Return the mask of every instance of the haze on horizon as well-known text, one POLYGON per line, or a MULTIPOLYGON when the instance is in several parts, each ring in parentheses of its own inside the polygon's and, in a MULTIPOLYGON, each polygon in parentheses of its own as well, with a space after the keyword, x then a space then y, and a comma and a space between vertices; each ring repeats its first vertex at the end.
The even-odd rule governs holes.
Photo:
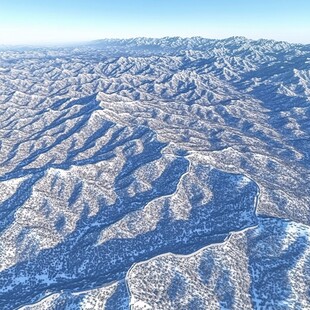
POLYGON ((43 0, 12 0, 8 1, 0 0, 0 44, 46 44, 69 43, 109 38, 155 37, 176 36, 186 37, 197 36, 219 39, 234 36, 244 36, 251 39, 257 39, 262 38, 288 41, 294 43, 310 43, 310 21, 309 17, 310 1, 306 0, 272 0, 249 1, 245 0, 220 0, 216 1, 204 0, 172 0, 166 1, 162 0, 108 1, 91 0, 87 1, 79 0, 43 0))

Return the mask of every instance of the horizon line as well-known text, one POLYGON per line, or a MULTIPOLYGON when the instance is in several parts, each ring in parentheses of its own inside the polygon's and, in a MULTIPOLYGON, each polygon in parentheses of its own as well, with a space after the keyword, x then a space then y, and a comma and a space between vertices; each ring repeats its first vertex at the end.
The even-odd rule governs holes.
POLYGON ((198 38, 206 40, 215 41, 224 41, 230 39, 236 38, 244 39, 250 41, 269 41, 282 43, 286 43, 292 45, 310 45, 310 43, 298 42, 291 42, 286 40, 282 40, 260 37, 262 38, 255 39, 240 35, 229 36, 222 38, 217 38, 205 37, 200 35, 188 36, 175 36, 151 36, 150 37, 144 36, 122 37, 105 37, 96 39, 82 40, 65 41, 53 42, 36 42, 30 43, 32 42, 26 43, 0 43, 0 48, 9 47, 21 48, 22 47, 33 47, 37 48, 44 47, 72 47, 80 45, 85 45, 97 42, 104 41, 125 41, 141 39, 156 39, 160 40, 167 39, 193 39, 198 38))

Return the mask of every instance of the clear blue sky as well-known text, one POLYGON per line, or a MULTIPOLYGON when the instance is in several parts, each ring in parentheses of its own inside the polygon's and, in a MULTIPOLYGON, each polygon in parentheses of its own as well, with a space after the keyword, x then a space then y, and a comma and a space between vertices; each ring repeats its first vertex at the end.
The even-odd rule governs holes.
POLYGON ((310 43, 310 0, 169 0, 14 0, 0 0, 0 44, 47 43, 54 43, 73 42, 106 38, 124 38, 141 36, 152 37, 175 36, 201 36, 209 38, 223 38, 231 36, 244 36, 255 39, 260 38, 269 38, 293 42, 310 43))

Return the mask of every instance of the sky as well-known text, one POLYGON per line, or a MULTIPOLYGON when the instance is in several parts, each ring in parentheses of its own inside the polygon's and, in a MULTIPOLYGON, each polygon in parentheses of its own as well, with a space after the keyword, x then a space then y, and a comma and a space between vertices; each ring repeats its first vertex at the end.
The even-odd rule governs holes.
POLYGON ((188 37, 195 36, 200 36, 208 38, 225 38, 233 36, 244 36, 251 39, 257 39, 261 38, 281 40, 297 43, 310 43, 310 0, 151 0, 33 0, 0 0, 0 44, 50 44, 79 42, 107 38, 157 37, 174 36, 188 37))

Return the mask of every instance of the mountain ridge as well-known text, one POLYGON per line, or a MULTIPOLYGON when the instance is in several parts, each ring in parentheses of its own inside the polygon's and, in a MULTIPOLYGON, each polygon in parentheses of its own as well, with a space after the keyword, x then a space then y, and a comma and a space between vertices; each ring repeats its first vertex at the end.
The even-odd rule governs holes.
POLYGON ((284 310, 310 307, 308 287, 310 282, 310 210, 309 169, 310 143, 310 46, 283 42, 254 40, 237 37, 224 40, 209 40, 201 38, 180 38, 121 40, 70 47, 0 50, 0 203, 3 220, 0 226, 0 304, 2 309, 145 309, 204 309, 209 305, 214 309, 257 309, 282 305, 284 310))

